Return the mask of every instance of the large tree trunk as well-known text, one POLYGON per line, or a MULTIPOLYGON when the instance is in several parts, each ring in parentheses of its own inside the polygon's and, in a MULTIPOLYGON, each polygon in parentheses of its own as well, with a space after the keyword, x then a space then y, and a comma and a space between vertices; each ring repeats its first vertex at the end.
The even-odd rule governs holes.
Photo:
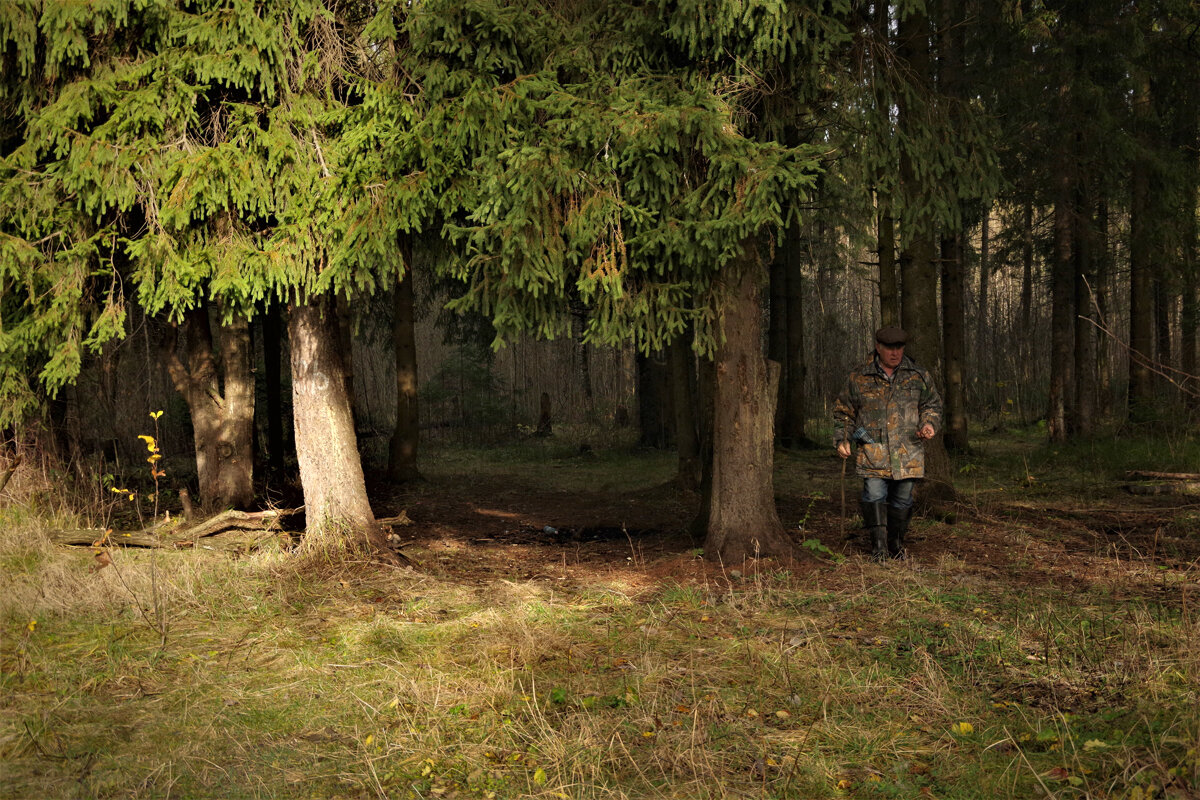
POLYGON ((941 249, 943 334, 945 357, 945 414, 944 441, 947 448, 957 452, 966 452, 969 448, 964 375, 964 366, 966 350, 964 301, 964 289, 961 240, 959 236, 947 236, 942 239, 941 249))
POLYGON ((331 300, 317 296, 305 304, 290 305, 289 319, 295 436, 306 514, 305 548, 323 551, 363 550, 371 547, 382 553, 386 544, 374 518, 368 499, 355 434, 345 374, 338 342, 338 328, 331 300))
POLYGON ((706 556, 720 559, 725 565, 738 565, 748 559, 769 556, 790 557, 794 552, 792 543, 785 535, 775 505, 773 486, 773 428, 779 365, 763 358, 760 292, 764 276, 754 242, 743 242, 743 255, 735 266, 737 285, 730 287, 722 307, 722 343, 717 350, 712 495, 705 547, 706 556))
POLYGON ((388 473, 389 480, 398 484, 420 478, 417 461, 419 440, 418 369, 415 336, 414 297, 411 244, 402 246, 406 265, 405 275, 395 289, 394 302, 393 337, 397 388, 395 425, 390 442, 388 473))
MULTIPOLYGON (((935 253, 933 223, 928 219, 918 219, 910 229, 901 231, 903 244, 900 259, 901 289, 901 323, 909 335, 909 355, 924 366, 936 380, 944 380, 938 307, 938 270, 934 264, 935 253)), ((929 84, 931 77, 929 46, 929 18, 925 14, 913 13, 901 20, 899 31, 900 50, 909 67, 913 80, 929 84)), ((925 488, 922 502, 951 501, 954 497, 951 466, 942 437, 938 436, 926 443, 925 488)), ((935 189, 925 185, 917 177, 911 155, 907 149, 901 151, 899 170, 903 195, 913 203, 931 202, 927 194, 935 189)), ((913 119, 913 111, 901 104, 897 123, 901 129, 922 123, 913 119)))
MULTIPOLYGON (((890 326, 899 326, 901 318, 899 288, 896 271, 895 226, 889 189, 882 188, 876 192, 878 276, 881 327, 890 326)), ((872 23, 876 39, 875 90, 875 99, 880 117, 886 118, 892 102, 884 90, 888 73, 893 69, 892 65, 883 62, 881 54, 890 51, 889 42, 892 23, 889 3, 876 3, 872 23)), ((886 169, 881 168, 878 176, 880 183, 884 184, 889 176, 886 169)))
POLYGON ((185 399, 192 419, 197 472, 201 502, 209 508, 248 508, 253 502, 253 458, 254 382, 251 369, 249 326, 246 319, 238 317, 219 329, 220 365, 214 355, 212 334, 207 307, 189 311, 185 320, 185 360, 180 358, 174 337, 164 340, 163 351, 169 374, 175 387, 185 399))

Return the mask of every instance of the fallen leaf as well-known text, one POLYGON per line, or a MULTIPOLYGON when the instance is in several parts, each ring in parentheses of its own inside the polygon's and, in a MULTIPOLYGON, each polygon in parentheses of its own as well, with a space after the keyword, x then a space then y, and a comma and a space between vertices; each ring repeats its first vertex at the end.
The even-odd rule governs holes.
POLYGON ((90 570, 92 573, 96 572, 112 563, 111 559, 107 551, 98 551, 94 557, 94 563, 90 570))
POLYGON ((1062 781, 1068 780, 1070 776, 1069 771, 1065 768, 1060 766, 1051 769, 1044 774, 1045 776, 1055 780, 1062 781))
POLYGON ((958 722, 953 725, 951 729, 952 733, 963 736, 969 735, 973 733, 973 725, 968 722, 958 722))

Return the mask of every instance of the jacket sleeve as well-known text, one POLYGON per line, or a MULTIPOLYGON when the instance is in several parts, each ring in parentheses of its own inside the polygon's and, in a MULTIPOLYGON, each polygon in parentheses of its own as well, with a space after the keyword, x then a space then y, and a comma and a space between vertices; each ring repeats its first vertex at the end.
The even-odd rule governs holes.
POLYGON ((845 387, 835 401, 833 412, 834 427, 833 436, 833 443, 835 447, 843 441, 849 441, 856 422, 861 401, 857 385, 851 376, 847 381, 845 387))
POLYGON ((942 426, 943 410, 943 402, 933 382, 932 377, 928 372, 923 372, 924 385, 919 402, 919 415, 918 428, 928 424, 932 426, 935 432, 940 431, 942 426))

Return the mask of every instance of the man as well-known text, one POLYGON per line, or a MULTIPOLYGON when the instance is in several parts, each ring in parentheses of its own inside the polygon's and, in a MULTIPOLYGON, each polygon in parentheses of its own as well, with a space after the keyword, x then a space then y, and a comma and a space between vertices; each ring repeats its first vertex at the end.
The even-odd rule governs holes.
POLYGON ((904 354, 908 334, 898 326, 887 326, 875 333, 875 350, 870 361, 852 371, 834 409, 834 443, 841 458, 850 457, 852 441, 858 445, 856 473, 864 479, 860 505, 865 529, 870 533, 871 559, 881 562, 889 558, 906 559, 904 539, 912 513, 914 483, 924 475, 924 441, 933 438, 941 421, 942 402, 929 373, 904 354))

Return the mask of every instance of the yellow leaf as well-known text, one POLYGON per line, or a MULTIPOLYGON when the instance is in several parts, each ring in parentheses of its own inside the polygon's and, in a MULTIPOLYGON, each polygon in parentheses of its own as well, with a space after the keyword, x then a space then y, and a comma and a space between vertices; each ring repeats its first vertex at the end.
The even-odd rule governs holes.
POLYGON ((30 620, 27 626, 27 630, 32 633, 35 629, 37 624, 37 620, 30 620))
POLYGON ((780 719, 786 719, 791 717, 790 713, 785 710, 779 710, 775 712, 775 716, 780 719))
POLYGON ((974 729, 972 724, 967 722, 958 722, 952 726, 951 730, 954 734, 966 736, 972 734, 974 729))
POLYGON ((1102 740, 1094 739, 1085 742, 1083 746, 1085 750, 1089 750, 1102 749, 1108 747, 1107 743, 1102 740))
POLYGON ((164 412, 161 410, 157 410, 159 411, 151 412, 149 416, 152 418, 156 420, 160 418, 164 412))
POLYGON ((152 464, 156 462, 162 458, 161 453, 154 452, 146 459, 148 463, 152 464))
POLYGON ((838 789, 848 789, 853 786, 853 782, 848 779, 842 779, 838 781, 837 786, 838 789))
POLYGON ((369 746, 374 740, 373 734, 368 734, 364 741, 365 745, 369 746))
POLYGON ((533 782, 538 786, 542 786, 546 784, 547 780, 547 775, 544 769, 539 767, 534 773, 533 778, 533 782))

